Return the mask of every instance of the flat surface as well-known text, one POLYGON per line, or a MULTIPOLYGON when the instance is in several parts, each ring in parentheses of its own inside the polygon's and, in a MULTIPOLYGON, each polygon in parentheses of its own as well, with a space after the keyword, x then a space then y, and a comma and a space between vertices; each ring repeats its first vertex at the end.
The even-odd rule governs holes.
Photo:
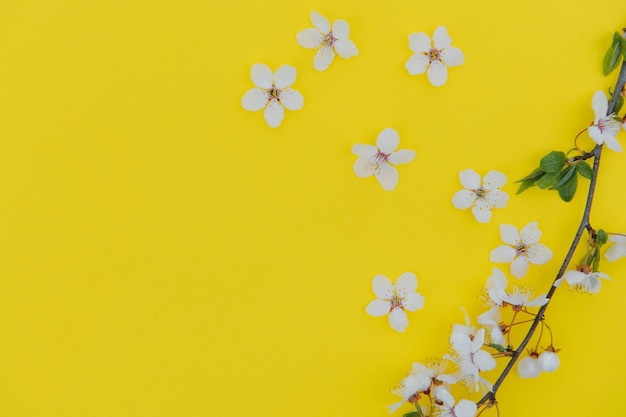
MULTIPOLYGON (((547 292, 582 214, 584 187, 569 205, 552 193, 534 189, 516 197, 514 181, 529 173, 549 150, 569 150, 574 136, 592 122, 591 98, 595 90, 607 90, 616 77, 602 77, 601 61, 613 33, 625 25, 626 4, 618 0, 527 2, 396 1, 385 4, 354 1, 305 3, 284 0, 228 2, 184 1, 24 1, 0 2, 0 413, 7 417, 173 417, 228 416, 371 417, 387 415, 386 406, 399 398, 389 392, 415 362, 447 353, 451 325, 464 320, 461 305, 473 316, 485 310, 478 296, 493 267, 487 254, 500 243, 498 225, 537 222, 556 258, 545 266, 531 268, 523 283, 547 292), (306 99, 303 110, 288 112, 280 129, 269 129, 261 114, 244 111, 240 99, 253 85, 248 72, 254 63, 297 67, 295 87, 306 99), (466 57, 465 65, 451 69, 446 86, 433 88, 424 76, 409 76, 403 65, 409 57, 408 34, 423 31, 430 34, 443 24, 466 57), (395 192, 385 192, 373 178, 358 179, 353 172, 352 144, 372 143, 386 126, 399 131, 401 147, 417 151, 416 160, 399 168, 400 180, 395 192), (410 325, 404 334, 394 333, 385 319, 366 315, 374 275, 383 274, 394 280, 406 270, 416 273, 426 307, 409 315, 410 325), (495 210, 491 223, 478 225, 469 211, 457 211, 449 201, 460 187, 459 170, 503 171, 510 179, 503 189, 512 196, 506 209, 495 210), (310 26, 311 7, 332 20, 346 19, 360 54, 348 60, 337 58, 327 72, 313 70, 313 52, 297 45, 295 33, 310 26)), ((613 278, 597 296, 586 296, 561 288, 546 315, 561 351, 561 369, 530 381, 511 375, 498 395, 501 416, 616 415, 622 410, 624 363, 624 311, 626 259, 601 267, 613 278)), ((606 151, 591 220, 595 227, 626 233, 626 155, 606 151)), ((583 135, 581 145, 591 148, 591 140, 583 135)))

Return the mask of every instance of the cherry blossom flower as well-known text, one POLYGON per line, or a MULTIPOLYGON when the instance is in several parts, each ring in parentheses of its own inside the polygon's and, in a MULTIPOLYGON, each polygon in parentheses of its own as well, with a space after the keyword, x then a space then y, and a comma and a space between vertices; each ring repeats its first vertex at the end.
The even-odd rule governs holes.
POLYGON ((607 251, 604 256, 611 262, 615 261, 620 258, 626 257, 626 236, 620 235, 611 235, 608 239, 614 243, 607 251))
POLYGON ((592 106, 595 116, 594 122, 588 129, 589 136, 599 145, 605 144, 610 149, 616 151, 620 151, 623 149, 617 140, 616 136, 620 129, 621 122, 616 118, 614 113, 607 115, 608 107, 608 100, 604 92, 600 91, 596 91, 592 99, 592 106))
POLYGON ((294 67, 287 65, 280 66, 274 74, 268 66, 261 64, 254 64, 251 69, 251 78, 256 87, 249 90, 242 99, 242 106, 249 111, 258 111, 264 109, 264 117, 268 125, 273 128, 280 126, 284 117, 284 109, 293 110, 300 110, 303 106, 303 97, 299 92, 289 87, 295 82, 296 76, 296 71, 294 67))
POLYGON ((390 412, 394 412, 404 403, 412 399, 418 400, 419 394, 430 391, 435 387, 443 386, 443 384, 453 384, 457 381, 453 375, 445 374, 447 364, 447 360, 429 362, 425 365, 418 363, 414 363, 408 376, 403 379, 397 387, 392 390, 393 393, 402 397, 402 401, 389 406, 390 412))
POLYGON ((390 191, 395 188, 399 179, 399 175, 395 165, 411 162, 417 153, 412 150, 396 150, 399 144, 399 134, 393 129, 387 128, 379 133, 375 146, 362 144, 357 144, 352 147, 352 153, 359 157, 354 164, 353 169, 358 178, 364 178, 374 175, 378 182, 385 190, 390 191))
POLYGON ((559 286, 563 280, 567 281, 573 289, 588 293, 595 294, 599 292, 601 288, 601 278, 611 280, 611 279, 607 274, 600 272, 572 270, 566 272, 564 276, 555 282, 555 286, 559 286))
POLYGON ((438 417, 474 417, 477 410, 477 405, 472 401, 464 399, 460 400, 455 406, 455 399, 448 391, 441 389, 443 390, 437 390, 436 395, 437 400, 442 404, 435 404, 439 410, 438 417))
POLYGON ((491 208, 504 208, 509 198, 508 194, 498 189, 506 183, 507 177, 502 173, 495 171, 490 171, 484 178, 481 185, 481 176, 471 169, 467 169, 459 173, 461 183, 465 189, 456 192, 452 200, 454 207, 458 209, 466 209, 472 206, 472 212, 479 223, 487 223, 491 218, 491 208))
POLYGON ((504 335, 500 326, 500 322, 502 321, 502 317, 500 311, 500 307, 496 305, 491 308, 491 309, 480 315, 477 318, 478 323, 485 327, 485 329, 490 331, 489 335, 492 343, 500 345, 504 345, 505 343, 504 335))
POLYGON ((485 328, 480 328, 473 337, 469 335, 459 332, 452 334, 450 340, 452 347, 456 353, 457 359, 447 354, 444 358, 453 360, 460 368, 460 379, 464 380, 469 384, 473 384, 478 391, 480 381, 479 372, 493 370, 496 366, 496 361, 489 353, 481 349, 484 343, 485 337, 485 328))
POLYGON ((527 356, 519 360, 517 368, 518 373, 521 378, 536 378, 540 374, 541 370, 541 366, 537 357, 533 355, 527 356))
POLYGON ((299 32, 296 37, 298 43, 304 48, 316 50, 314 61, 314 68, 319 71, 323 71, 327 69, 334 59, 335 51, 342 57, 346 59, 358 55, 358 50, 353 41, 349 38, 349 24, 344 20, 336 20, 331 27, 330 22, 323 16, 317 12, 311 11, 311 21, 315 28, 308 28, 299 32))
POLYGON ((559 358, 557 353, 551 350, 547 350, 542 352, 538 359, 539 366, 542 372, 552 372, 559 368, 560 362, 559 358))
POLYGON ((519 232, 515 226, 506 224, 500 225, 500 235, 502 239, 507 245, 501 245, 492 250, 490 254, 490 261, 498 263, 511 263, 510 270, 512 275, 519 279, 525 276, 530 263, 537 265, 542 265, 548 262, 553 256, 552 252, 549 248, 542 244, 538 243, 541 236, 541 232, 538 228, 537 222, 532 222, 528 224, 519 232))
POLYGON ((429 389, 431 385, 431 380, 425 375, 417 375, 411 373, 400 382, 400 384, 392 390, 393 393, 402 397, 402 400, 389 406, 388 407, 391 413, 397 410, 401 406, 412 398, 429 389))
POLYGON ((405 310, 412 312, 422 308, 424 304, 424 298, 421 294, 416 292, 418 284, 415 274, 409 272, 405 272, 399 277, 394 286, 389 279, 382 275, 376 275, 372 281, 373 290, 378 299, 371 301, 366 308, 366 312, 375 317, 383 316, 389 314, 389 322, 392 328, 399 332, 403 332, 408 325, 408 319, 406 315, 405 310))
POLYGON ((421 74, 427 71, 428 79, 433 86, 441 86, 446 83, 448 76, 448 67, 458 66, 464 63, 464 56, 460 49, 451 46, 452 42, 445 26, 439 26, 435 31, 433 37, 434 47, 432 46, 430 37, 424 32, 409 34, 409 47, 414 54, 410 57, 405 66, 410 75, 414 75, 421 74))
POLYGON ((490 301, 494 304, 498 306, 502 306, 504 301, 508 296, 506 290, 508 282, 503 272, 499 268, 493 267, 492 274, 487 280, 486 288, 489 296, 490 301))
POLYGON ((504 300, 506 303, 514 307, 515 311, 521 309, 524 307, 535 307, 542 306, 548 303, 549 301, 545 294, 541 295, 531 301, 530 298, 533 292, 532 289, 515 286, 513 293, 507 295, 504 300))

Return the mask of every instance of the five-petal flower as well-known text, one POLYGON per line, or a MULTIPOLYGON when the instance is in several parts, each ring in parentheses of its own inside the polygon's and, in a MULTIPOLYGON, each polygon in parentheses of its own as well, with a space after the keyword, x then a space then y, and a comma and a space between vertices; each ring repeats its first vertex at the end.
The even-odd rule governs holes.
POLYGON ((293 110, 300 110, 303 106, 303 96, 296 90, 289 88, 295 81, 296 77, 296 71, 294 67, 288 65, 284 65, 278 68, 274 74, 268 66, 261 64, 254 64, 251 69, 251 78, 256 87, 249 90, 242 99, 242 106, 249 111, 258 111, 265 108, 264 117, 268 125, 273 128, 280 126, 284 117, 284 109, 293 110))
POLYGON ((490 222, 492 208, 502 208, 506 206, 509 196, 504 191, 498 190, 507 182, 507 177, 502 173, 495 171, 490 171, 482 180, 482 185, 480 175, 471 169, 460 171, 459 176, 461 183, 465 189, 457 191, 453 197, 452 202, 455 208, 460 209, 466 209, 472 206, 472 212, 478 222, 483 223, 490 222))
POLYGON ((386 190, 390 191, 395 188, 399 179, 399 175, 397 170, 394 166, 412 161, 417 153, 412 150, 396 150, 399 144, 399 135, 394 129, 386 128, 378 135, 376 143, 377 146, 361 144, 357 144, 352 147, 352 153, 359 157, 355 162, 353 169, 358 178, 364 178, 374 175, 382 187, 386 190))
POLYGON ((492 250, 490 254, 490 261, 500 263, 511 263, 510 270, 511 274, 518 279, 524 277, 529 266, 529 262, 535 265, 542 265, 548 262, 552 257, 552 252, 549 248, 542 244, 538 243, 541 236, 541 232, 538 228, 537 222, 532 222, 528 224, 519 232, 515 226, 506 224, 500 225, 500 235, 502 239, 507 245, 501 245, 492 250))
POLYGON ((601 279, 612 280, 606 273, 599 272, 571 270, 566 272, 564 276, 558 280, 554 285, 558 287, 563 280, 566 280, 572 288, 584 292, 594 294, 598 293, 601 288, 601 279))
POLYGON ((408 325, 408 319, 406 315, 405 310, 412 312, 422 308, 424 304, 424 298, 420 293, 416 293, 418 283, 415 274, 409 272, 405 272, 399 277, 394 286, 389 279, 382 275, 376 275, 372 281, 373 290, 378 299, 371 301, 366 308, 366 312, 371 315, 377 317, 383 316, 389 314, 389 322, 392 328, 399 332, 403 332, 408 325))
POLYGON ((311 21, 315 28, 308 28, 299 32, 296 37, 297 41, 302 47, 316 50, 314 61, 314 68, 319 71, 323 71, 327 69, 334 59, 335 51, 342 57, 346 59, 358 55, 358 50, 353 42, 349 37, 349 24, 344 20, 336 20, 331 27, 330 22, 323 16, 317 12, 311 11, 311 21))
POLYGON ((435 31, 433 37, 434 46, 431 46, 431 39, 426 33, 422 32, 409 35, 409 47, 414 53, 405 64, 405 67, 411 75, 421 74, 427 71, 427 75, 430 82, 433 86, 441 86, 446 83, 448 76, 448 67, 458 66, 464 63, 464 56, 460 49, 451 46, 452 42, 445 26, 439 26, 435 31))
POLYGON ((612 113, 607 115, 608 107, 608 100, 604 92, 600 91, 596 91, 592 99, 592 108, 594 111, 595 118, 593 123, 588 129, 589 136, 599 145, 605 144, 610 149, 616 151, 620 151, 623 149, 617 140, 616 136, 620 129, 621 122, 616 118, 614 113, 612 113))

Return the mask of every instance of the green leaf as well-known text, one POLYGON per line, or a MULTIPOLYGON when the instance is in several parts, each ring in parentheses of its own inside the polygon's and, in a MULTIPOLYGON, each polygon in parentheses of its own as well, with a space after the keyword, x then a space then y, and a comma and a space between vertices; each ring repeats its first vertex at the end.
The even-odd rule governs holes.
POLYGON ((489 346, 493 348, 499 352, 505 352, 507 349, 504 347, 500 345, 494 343, 490 343, 489 346))
POLYGON ((593 175, 593 171, 592 169, 586 161, 581 160, 576 164, 576 168, 579 174, 585 178, 590 180, 593 175))
POLYGON ((559 188, 558 192, 562 200, 568 202, 572 200, 575 194, 577 186, 577 176, 573 174, 569 179, 566 184, 559 188))
POLYGON ((611 46, 609 48, 605 54, 603 61, 603 74, 606 76, 610 74, 618 65, 622 57, 622 39, 621 35, 617 32, 615 32, 611 46))
POLYGON ((557 190, 558 190, 566 185, 569 180, 574 175, 576 171, 575 166, 569 166, 563 170, 559 175, 559 179, 556 184, 551 188, 557 190))
POLYGON ((413 411, 404 414, 403 417, 420 417, 420 415, 417 411, 413 411))
POLYGON ((538 179, 543 176, 545 172, 538 168, 537 168, 530 174, 523 178, 515 182, 524 182, 529 180, 533 180, 534 181, 538 179))
POLYGON ((535 186, 536 184, 539 188, 544 189, 554 186, 557 182, 559 178, 560 172, 553 172, 545 175, 534 183, 535 186))
POLYGON ((567 159, 564 153, 559 151, 553 151, 541 159, 540 164, 540 169, 548 173, 552 173, 561 171, 561 169, 565 164, 567 159))
POLYGON ((593 272, 597 272, 599 270, 599 266, 600 258, 598 251, 594 254, 592 268, 593 272))
MULTIPOLYGON (((616 102, 615 106, 614 111, 616 114, 620 112, 621 108, 623 107, 624 101, 624 97, 621 95, 619 95, 616 102)), ((626 49, 625 50, 626 52, 626 49)))
POLYGON ((626 38, 623 37, 625 36, 620 36, 621 40, 621 48, 623 56, 623 59, 626 60, 626 38))
POLYGON ((535 180, 525 180, 520 186, 516 194, 519 194, 526 190, 534 185, 535 180))
POLYGON ((597 232, 596 237, 596 242, 600 247, 606 244, 608 240, 608 236, 606 232, 602 229, 599 229, 597 232))

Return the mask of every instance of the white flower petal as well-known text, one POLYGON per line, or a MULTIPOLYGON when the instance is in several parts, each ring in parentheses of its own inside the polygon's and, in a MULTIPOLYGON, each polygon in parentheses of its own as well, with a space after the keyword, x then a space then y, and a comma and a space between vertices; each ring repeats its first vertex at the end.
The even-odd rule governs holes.
POLYGON ((560 362, 558 355, 554 352, 549 351, 545 351, 538 357, 538 362, 541 370, 545 372, 552 372, 559 368, 560 362))
POLYGON ((461 183, 463 187, 469 190, 475 190, 481 187, 481 176, 472 169, 467 169, 459 172, 459 178, 461 183))
POLYGON ((424 305, 424 300, 425 302, 424 296, 418 293, 412 293, 407 296, 403 304, 404 308, 409 311, 413 312, 418 309, 422 309, 424 305))
POLYGON ((480 198, 477 199, 472 208, 472 212, 476 220, 480 223, 488 223, 492 216, 491 207, 487 200, 480 198))
POLYGON ((383 316, 389 313, 391 306, 390 302, 378 299, 372 301, 367 305, 366 310, 367 313, 372 316, 377 317, 383 316))
POLYGON ((604 138, 601 131, 598 126, 593 125, 595 126, 590 126, 588 129, 588 134, 594 142, 600 145, 604 143, 604 138))
POLYGON ((587 278, 587 284, 586 288, 589 293, 594 294, 598 293, 601 289, 601 280, 594 276, 589 275, 587 278))
POLYGON ((413 54, 406 63, 405 67, 408 71, 410 75, 416 75, 424 73, 427 69, 430 62, 429 58, 422 54, 413 54))
POLYGON ((608 107, 608 101, 607 97, 604 92, 599 90, 594 93, 592 100, 592 108, 594 112, 596 120, 603 117, 607 115, 608 107))
POLYGON ((475 193, 472 191, 464 189, 465 190, 460 190, 456 192, 452 199, 452 202, 455 208, 460 209, 466 209, 472 206, 477 198, 475 193))
POLYGON ((397 294, 403 298, 407 296, 408 294, 415 293, 418 285, 417 279, 415 274, 410 272, 405 272, 396 280, 395 289, 397 294))
POLYGON ((310 17, 313 24, 318 30, 324 34, 328 34, 330 31, 330 27, 331 29, 330 23, 327 18, 326 18, 317 12, 316 11, 312 11, 310 17))
POLYGON ((494 358, 490 354, 483 350, 480 350, 474 353, 473 359, 476 366, 482 371, 488 371, 494 369, 496 366, 496 362, 494 358))
POLYGON ((284 117, 284 107, 275 100, 270 100, 270 101, 264 112, 264 117, 268 125, 273 128, 280 126, 284 117))
POLYGON ((500 234, 501 239, 506 243, 510 245, 517 246, 520 242, 520 236, 518 230, 515 226, 506 224, 502 224, 499 228, 500 234))
POLYGON ((405 312, 400 308, 395 308, 389 315, 389 323, 393 329, 399 332, 404 332, 404 331, 408 325, 408 319, 405 312))
POLYGON ((431 62, 430 66, 427 72, 428 78, 431 84, 436 87, 443 86, 446 82, 448 77, 448 73, 447 68, 444 64, 437 60, 432 62, 431 62))
POLYGON ((267 66, 263 64, 254 64, 251 69, 251 78, 254 84, 258 87, 264 89, 268 89, 272 87, 273 83, 273 77, 271 69, 267 66))
POLYGON ((349 36, 350 31, 348 23, 344 20, 339 19, 335 21, 332 26, 332 31, 333 37, 339 40, 344 40, 348 38, 349 36))
POLYGON ((323 71, 327 69, 334 59, 335 53, 331 46, 325 46, 318 49, 315 55, 314 60, 314 68, 319 71, 323 71))
POLYGON ((581 283, 585 280, 586 276, 587 275, 579 271, 570 270, 565 274, 563 278, 571 285, 577 285, 581 283))
POLYGON ((539 363, 537 359, 529 356, 527 356, 519 360, 517 369, 518 373, 521 378, 533 378, 537 377, 540 373, 541 369, 539 363))
POLYGON ((366 178, 374 174, 374 167, 367 158, 359 157, 355 162, 353 166, 353 170, 357 177, 362 178, 366 178))
POLYGON ((510 270, 511 274, 515 277, 519 279, 525 276, 529 265, 528 258, 524 256, 519 256, 511 263, 510 270))
POLYGON ((394 190, 397 184, 399 179, 399 175, 397 169, 390 165, 385 163, 380 166, 380 170, 374 174, 376 178, 379 183, 385 190, 390 191, 394 190))
POLYGON ((348 39, 339 40, 335 41, 334 46, 336 52, 343 58, 347 59, 352 57, 358 55, 358 50, 356 46, 352 40, 348 39))
POLYGON ((394 288, 392 282, 388 278, 381 274, 378 274, 373 278, 372 285, 373 290, 375 294, 379 299, 390 300, 393 296, 394 292, 394 288))
POLYGON ((264 108, 268 101, 267 94, 264 90, 257 88, 251 88, 243 97, 241 103, 245 110, 252 111, 258 111, 264 108))
POLYGON ((497 263, 508 263, 513 261, 516 257, 517 253, 515 249, 507 245, 500 245, 493 249, 490 254, 490 261, 497 263))
POLYGON ((542 244, 535 244, 528 248, 527 255, 531 263, 538 265, 542 265, 548 262, 552 259, 553 255, 552 251, 549 248, 542 244))
POLYGON ((615 136, 614 135, 609 133, 604 133, 603 136, 605 145, 610 149, 616 152, 620 152, 622 151, 622 147, 615 136))
POLYGON ((621 236, 611 236, 609 239, 614 241, 615 243, 609 248, 605 254, 605 257, 611 262, 615 261, 622 257, 626 257, 626 243, 620 243, 611 239, 617 237, 621 236))
POLYGON ((399 150, 390 154, 387 161, 395 165, 403 164, 411 162, 416 156, 416 152, 412 150, 406 150, 402 149, 404 150, 399 150))
POLYGON ((409 46, 410 50, 417 54, 421 54, 426 53, 431 50, 431 40, 429 36, 423 32, 418 33, 413 33, 409 35, 409 46))
POLYGON ((477 405, 472 401, 465 399, 461 399, 458 403, 454 408, 454 417, 474 417, 477 410, 477 405))
POLYGON ((274 74, 274 84, 277 88, 281 90, 290 86, 295 82, 296 76, 296 69, 289 65, 283 65, 278 68, 274 74))
POLYGON ((303 47, 309 49, 316 49, 321 45, 323 36, 317 29, 312 28, 308 28, 299 32, 296 36, 297 42, 303 47))
POLYGON ((455 402, 454 398, 451 393, 444 389, 440 389, 442 390, 437 390, 436 394, 436 398, 443 403, 446 407, 451 408, 453 407, 455 402))
POLYGON ((535 222, 531 222, 524 226, 520 232, 521 240, 527 245, 532 245, 538 242, 541 237, 542 233, 538 228, 538 224, 535 220, 535 222))
POLYGON ((436 49, 443 49, 447 48, 451 46, 452 41, 449 35, 445 26, 439 26, 435 31, 433 37, 434 45, 436 49))
POLYGON ((352 146, 351 152, 356 155, 365 158, 370 158, 374 156, 378 151, 378 148, 372 145, 360 144, 356 144, 352 146))
POLYGON ((376 143, 379 149, 386 154, 392 154, 398 146, 400 141, 398 133, 394 129, 390 128, 386 128, 379 133, 376 143))
POLYGON ((483 188, 487 190, 491 190, 495 189, 500 188, 507 182, 507 178, 504 174, 494 170, 491 170, 483 179, 483 188))
POLYGON ((542 295, 530 301, 524 303, 525 306, 532 307, 539 307, 544 305, 548 303, 549 301, 545 294, 542 295))
POLYGON ((486 193, 485 198, 488 203, 491 207, 498 208, 502 208, 506 207, 507 201, 508 203, 509 198, 508 194, 500 190, 494 189, 496 190, 491 190, 486 193))
POLYGON ((300 110, 303 106, 303 97, 299 91, 289 88, 287 88, 280 91, 279 96, 281 102, 287 110, 300 110))
POLYGON ((450 47, 445 49, 441 53, 441 58, 447 67, 452 67, 462 65, 464 62, 464 56, 462 52, 459 48, 454 47, 450 47))

